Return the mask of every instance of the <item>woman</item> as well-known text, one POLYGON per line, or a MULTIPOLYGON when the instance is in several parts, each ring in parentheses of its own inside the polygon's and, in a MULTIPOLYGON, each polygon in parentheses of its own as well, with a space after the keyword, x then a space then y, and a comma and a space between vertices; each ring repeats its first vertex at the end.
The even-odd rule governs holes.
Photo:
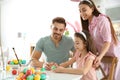
MULTIPOLYGON (((120 45, 118 41, 117 36, 116 37, 115 32, 110 19, 109 17, 100 13, 97 9, 93 1, 91 0, 83 0, 81 1, 80 1, 79 5, 79 9, 80 13, 82 26, 83 30, 85 30, 89 31, 94 40, 96 47, 98 51, 98 55, 95 60, 94 62, 94 66, 96 67, 100 64, 101 60, 103 57, 103 56, 107 55, 108 56, 118 57, 118 60, 120 59, 120 48, 119 44, 120 45)), ((114 80, 119 80, 120 78, 120 61, 118 61, 117 65, 116 70, 114 77, 114 80)), ((108 71, 108 68, 106 69, 107 66, 105 66, 104 68, 107 74, 108 71)))

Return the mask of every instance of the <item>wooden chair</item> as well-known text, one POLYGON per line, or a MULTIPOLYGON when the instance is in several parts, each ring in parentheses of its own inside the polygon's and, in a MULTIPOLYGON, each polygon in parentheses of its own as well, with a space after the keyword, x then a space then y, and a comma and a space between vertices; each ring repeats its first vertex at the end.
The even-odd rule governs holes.
POLYGON ((101 71, 104 77, 100 80, 114 80, 113 77, 114 79, 114 74, 116 66, 118 61, 117 57, 105 56, 104 56, 101 62, 103 63, 110 64, 111 64, 111 65, 109 69, 109 74, 107 76, 101 66, 99 66, 101 71))

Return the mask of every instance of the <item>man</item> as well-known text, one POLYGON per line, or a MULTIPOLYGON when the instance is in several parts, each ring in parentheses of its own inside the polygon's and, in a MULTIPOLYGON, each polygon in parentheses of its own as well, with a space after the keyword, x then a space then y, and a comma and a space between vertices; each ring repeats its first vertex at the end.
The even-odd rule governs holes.
POLYGON ((40 38, 40 39, 36 44, 35 50, 33 51, 32 55, 31 59, 32 57, 32 61, 31 65, 35 67, 42 67, 44 63, 45 62, 40 62, 39 59, 41 57, 42 53, 43 51, 45 55, 47 60, 46 68, 49 70, 50 69, 52 64, 54 63, 61 64, 63 62, 67 61, 69 58, 69 52, 72 51, 73 53, 74 49, 74 43, 71 37, 66 37, 68 36, 63 35, 66 27, 66 22, 64 18, 60 17, 57 17, 52 20, 52 24, 51 28, 52 32, 51 35, 40 38))

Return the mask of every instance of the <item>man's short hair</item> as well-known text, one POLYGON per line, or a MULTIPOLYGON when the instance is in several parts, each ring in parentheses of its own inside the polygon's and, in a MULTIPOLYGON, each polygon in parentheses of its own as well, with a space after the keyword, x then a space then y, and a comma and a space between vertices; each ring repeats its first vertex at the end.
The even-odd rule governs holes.
POLYGON ((52 20, 52 24, 54 24, 56 22, 64 24, 66 28, 66 22, 64 18, 62 17, 57 17, 52 20))

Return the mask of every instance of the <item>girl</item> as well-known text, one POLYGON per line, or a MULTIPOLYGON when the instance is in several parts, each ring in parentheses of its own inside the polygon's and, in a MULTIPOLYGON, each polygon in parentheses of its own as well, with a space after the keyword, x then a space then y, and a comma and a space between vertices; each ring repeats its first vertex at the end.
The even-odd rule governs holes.
POLYGON ((74 35, 74 43, 75 41, 74 45, 76 50, 76 52, 73 58, 70 60, 64 63, 61 63, 60 66, 58 66, 55 70, 54 68, 54 72, 66 73, 77 74, 83 75, 81 79, 79 80, 97 80, 95 69, 93 66, 92 68, 93 62, 94 61, 96 56, 93 54, 96 53, 96 49, 94 47, 92 40, 92 38, 91 38, 89 33, 85 31, 82 32, 76 32, 74 35), (75 62, 76 60, 77 65, 77 69, 69 68, 65 68, 63 67, 67 67, 75 62))
MULTIPOLYGON (((109 17, 100 13, 97 9, 95 5, 92 0, 83 0, 81 1, 80 1, 79 5, 79 9, 81 18, 82 26, 83 30, 85 30, 89 31, 91 35, 94 40, 94 43, 97 49, 99 54, 98 55, 100 56, 97 56, 94 62, 94 66, 96 67, 100 64, 101 60, 103 57, 103 56, 107 55, 108 56, 118 57, 118 61, 114 78, 114 80, 119 80, 120 78, 120 60, 119 62, 120 56, 120 43, 119 45, 118 40, 113 27, 111 21, 109 17)), ((107 74, 108 73, 108 69, 110 68, 106 67, 108 66, 104 64, 105 68, 104 66, 104 72, 105 70, 107 74)))

